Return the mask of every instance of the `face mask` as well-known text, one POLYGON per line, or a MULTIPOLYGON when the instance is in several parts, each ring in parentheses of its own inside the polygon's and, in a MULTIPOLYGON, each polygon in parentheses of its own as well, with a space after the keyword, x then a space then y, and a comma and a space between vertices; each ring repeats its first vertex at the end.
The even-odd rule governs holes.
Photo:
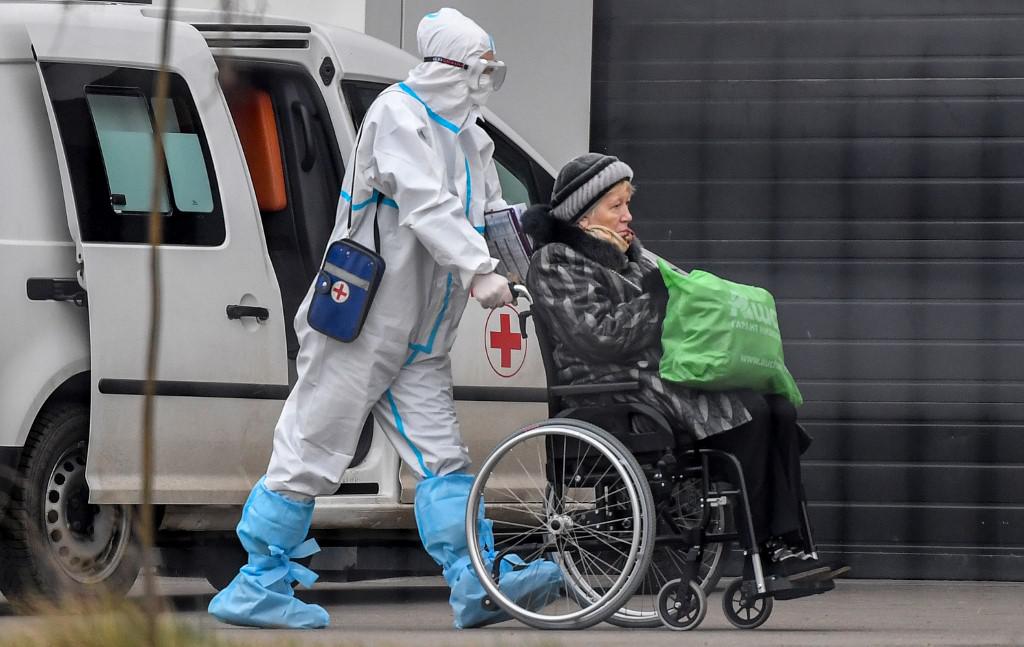
POLYGON ((621 253, 625 253, 630 244, 620 235, 612 229, 599 225, 590 225, 583 230, 590 235, 611 244, 621 253))
POLYGON ((480 80, 476 88, 471 88, 469 94, 470 99, 474 105, 481 107, 485 105, 493 92, 490 81, 485 77, 480 80))

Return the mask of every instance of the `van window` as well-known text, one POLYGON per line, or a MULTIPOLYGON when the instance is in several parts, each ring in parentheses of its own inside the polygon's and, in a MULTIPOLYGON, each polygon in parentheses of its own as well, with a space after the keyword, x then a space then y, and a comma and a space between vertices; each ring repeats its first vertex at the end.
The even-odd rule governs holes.
MULTIPOLYGON (((42 68, 67 160, 82 238, 84 242, 141 243, 148 242, 148 215, 153 187, 153 141, 157 71, 71 63, 44 63, 42 68)), ((165 169, 164 191, 159 197, 158 208, 164 215, 164 244, 215 246, 225 241, 225 226, 209 149, 188 84, 178 74, 171 74, 163 138, 165 169)))
MULTIPOLYGON (((528 204, 549 201, 554 179, 536 162, 528 156, 508 138, 491 124, 482 121, 477 123, 485 130, 495 143, 494 159, 504 200, 510 204, 523 203, 528 204)), ((359 127, 371 103, 389 84, 366 81, 346 81, 341 85, 355 125, 359 127)))
POLYGON ((497 173, 502 190, 502 197, 509 204, 524 203, 528 205, 533 202, 530 198, 529 190, 524 182, 519 178, 503 164, 496 160, 495 163, 497 173))
POLYGON ((553 185, 553 178, 546 171, 492 124, 481 121, 477 123, 488 133, 495 145, 494 159, 504 201, 510 204, 523 203, 527 205, 549 201, 553 185))
MULTIPOLYGON (((115 213, 145 213, 149 211, 153 184, 153 130, 146 99, 138 90, 119 95, 87 90, 87 100, 99 142, 115 213)), ((160 197, 159 210, 165 214, 170 210, 165 188, 160 197)))
POLYGON ((382 91, 387 88, 390 84, 367 81, 350 80, 342 83, 343 94, 350 111, 355 127, 359 128, 371 104, 382 91))
POLYGON ((166 132, 162 135, 165 159, 175 206, 180 212, 209 213, 213 210, 213 200, 201 145, 197 135, 192 133, 166 132))

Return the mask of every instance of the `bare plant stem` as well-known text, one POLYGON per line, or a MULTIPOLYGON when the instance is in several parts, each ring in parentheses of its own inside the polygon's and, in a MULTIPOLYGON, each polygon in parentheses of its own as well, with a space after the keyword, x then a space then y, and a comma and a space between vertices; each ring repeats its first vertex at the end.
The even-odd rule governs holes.
POLYGON ((167 0, 164 16, 155 106, 155 122, 153 130, 153 144, 154 158, 149 220, 150 268, 150 322, 148 342, 143 414, 142 461, 142 512, 141 527, 143 558, 144 607, 146 618, 146 642, 149 647, 157 647, 157 622, 158 608, 155 589, 154 556, 155 527, 152 498, 153 482, 155 378, 157 369, 161 310, 160 256, 159 251, 162 240, 163 224, 160 206, 165 187, 165 158, 163 146, 163 133, 169 89, 168 62, 170 55, 174 0, 167 0))

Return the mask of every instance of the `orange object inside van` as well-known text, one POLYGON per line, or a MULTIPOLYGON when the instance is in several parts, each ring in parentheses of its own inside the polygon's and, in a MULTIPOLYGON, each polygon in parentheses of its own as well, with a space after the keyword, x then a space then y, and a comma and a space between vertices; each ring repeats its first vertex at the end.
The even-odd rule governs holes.
POLYGON ((241 142, 254 187, 260 211, 278 211, 287 207, 287 197, 277 124, 270 95, 266 91, 250 87, 240 87, 227 93, 228 104, 241 142))

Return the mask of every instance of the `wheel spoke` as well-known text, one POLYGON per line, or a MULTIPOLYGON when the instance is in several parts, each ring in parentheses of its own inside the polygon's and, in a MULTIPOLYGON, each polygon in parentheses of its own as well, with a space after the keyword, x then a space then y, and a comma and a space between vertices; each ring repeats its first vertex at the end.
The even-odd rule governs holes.
POLYGON ((585 581, 592 595, 599 597, 602 595, 598 590, 594 589, 593 583, 599 583, 602 587, 610 575, 600 568, 599 561, 607 565, 608 564, 592 553, 588 553, 581 551, 579 554, 586 564, 590 564, 591 568, 587 572, 588 577, 585 581))
POLYGON ((565 488, 566 464, 566 452, 562 451, 562 466, 559 475, 563 481, 562 486, 563 491, 561 496, 565 496, 565 488))
POLYGON ((533 476, 532 471, 527 469, 520 459, 516 455, 515 459, 520 466, 527 475, 534 487, 537 491, 543 494, 545 490, 541 488, 537 485, 536 481, 533 476))
MULTIPOLYGON (((511 537, 500 540, 501 546, 508 546, 515 545, 513 542, 519 539, 528 537, 536 532, 534 531, 525 531, 511 537)), ((496 539, 494 547, 496 551, 498 547, 497 544, 500 542, 496 539)), ((495 537, 497 537, 499 533, 494 533, 495 537)))
POLYGON ((574 472, 573 476, 568 481, 569 484, 575 483, 577 478, 579 475, 580 468, 583 466, 586 457, 589 456, 589 452, 591 447, 590 443, 586 443, 586 449, 583 457, 577 458, 576 470, 574 472))
MULTIPOLYGON (((615 569, 615 567, 594 553, 590 552, 589 554, 591 559, 602 564, 607 567, 613 570, 615 569)), ((582 548, 577 543, 576 545, 578 550, 582 552, 582 548)))
MULTIPOLYGON (((573 528, 596 528, 600 526, 614 523, 622 519, 607 519, 601 521, 585 524, 574 524, 573 528)), ((632 530, 624 530, 618 532, 632 532, 632 530)))
POLYGON ((614 495, 624 491, 628 491, 628 486, 624 484, 616 490, 609 492, 604 493, 601 497, 598 497, 595 501, 595 503, 604 499, 607 499, 614 495))
POLYGON ((628 552, 614 546, 601 536, 603 535, 607 536, 612 540, 627 544, 629 546, 633 546, 632 542, 611 536, 610 534, 585 528, 580 528, 585 532, 599 541, 613 551, 625 557, 628 557, 628 552))
POLYGON ((505 487, 507 492, 517 499, 518 503, 523 506, 525 510, 533 516, 541 525, 545 525, 545 520, 538 515, 534 510, 534 506, 527 503, 516 493, 512 489, 505 487))
MULTIPOLYGON (((608 466, 602 474, 595 482, 600 483, 604 481, 610 471, 615 468, 615 465, 610 462, 609 461, 608 466)), ((590 471, 584 479, 589 482, 594 471, 596 467, 592 467, 590 471)))
MULTIPOLYGON (((601 620, 629 599, 623 588, 631 575, 646 578, 652 545, 643 550, 640 542, 651 542, 655 527, 645 520, 650 500, 640 467, 619 442, 602 431, 583 424, 551 423, 549 428, 530 428, 501 442, 483 464, 473 493, 493 491, 483 487, 497 473, 505 483, 493 483, 503 501, 486 506, 490 516, 509 517, 509 521, 494 518, 493 541, 501 552, 514 552, 530 564, 539 557, 552 559, 561 568, 565 593, 553 600, 538 599, 542 594, 512 600, 496 587, 494 579, 479 573, 488 593, 515 617, 539 628, 580 628, 601 620), (511 474, 518 482, 505 481, 505 474, 511 474), (543 606, 532 612, 530 602, 543 606)), ((651 578, 665 578, 667 569, 664 563, 651 567, 651 578)), ((645 590, 654 586, 651 581, 640 580, 645 590)), ((644 611, 652 612, 650 600, 644 600, 644 611)))
POLYGON ((522 528, 539 529, 545 528, 545 525, 533 525, 502 519, 496 519, 491 518, 495 525, 506 526, 514 526, 522 528))

